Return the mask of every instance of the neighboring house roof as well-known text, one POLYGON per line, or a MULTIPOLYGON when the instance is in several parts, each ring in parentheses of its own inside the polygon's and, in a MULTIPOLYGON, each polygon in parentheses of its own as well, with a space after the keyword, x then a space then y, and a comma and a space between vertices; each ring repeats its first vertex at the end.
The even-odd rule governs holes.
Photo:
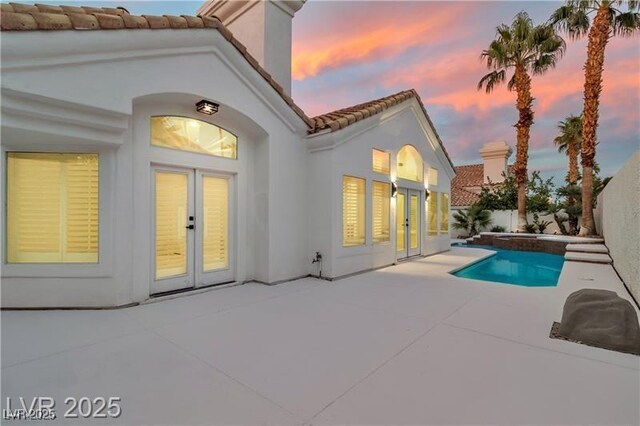
POLYGON ((417 92, 413 89, 350 107, 317 116, 311 119, 304 112, 247 50, 247 49, 216 17, 183 15, 179 16, 165 15, 161 16, 145 15, 138 16, 132 15, 124 8, 60 6, 38 4, 0 3, 1 31, 95 30, 174 29, 215 29, 240 52, 249 63, 276 91, 282 98, 308 126, 310 135, 326 129, 333 131, 339 130, 352 124, 379 113, 388 108, 412 98, 416 98, 425 116, 434 132, 441 147, 453 169, 453 164, 417 92))
POLYGON ((475 193, 459 187, 454 187, 452 184, 451 192, 452 194, 451 199, 451 203, 452 207, 464 207, 469 206, 475 203, 479 199, 479 194, 475 193))
MULTIPOLYGON (((478 200, 479 194, 469 190, 469 188, 481 188, 487 186, 484 182, 484 164, 474 164, 470 165, 455 166, 456 175, 451 182, 451 203, 452 207, 465 207, 470 205, 478 200)), ((508 165, 508 173, 511 174, 513 165, 508 165)))
POLYGON ((484 183, 484 164, 473 164, 471 165, 455 166, 456 175, 451 182, 452 188, 481 187, 484 183))
POLYGON ((438 142, 451 166, 455 169, 447 151, 438 134, 416 90, 411 88, 410 90, 402 91, 395 94, 342 109, 320 115, 312 118, 314 126, 310 133, 317 133, 327 129, 331 132, 339 130, 357 122, 379 113, 393 106, 412 98, 416 99, 435 134, 438 142))

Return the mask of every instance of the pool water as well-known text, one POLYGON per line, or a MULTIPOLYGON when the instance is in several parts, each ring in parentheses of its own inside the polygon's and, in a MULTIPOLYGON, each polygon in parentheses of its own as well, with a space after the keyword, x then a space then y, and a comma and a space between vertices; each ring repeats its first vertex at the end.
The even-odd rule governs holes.
POLYGON ((452 274, 458 277, 502 283, 531 287, 556 287, 564 261, 563 256, 539 252, 504 250, 491 247, 490 249, 497 252, 497 254, 457 271, 452 274))

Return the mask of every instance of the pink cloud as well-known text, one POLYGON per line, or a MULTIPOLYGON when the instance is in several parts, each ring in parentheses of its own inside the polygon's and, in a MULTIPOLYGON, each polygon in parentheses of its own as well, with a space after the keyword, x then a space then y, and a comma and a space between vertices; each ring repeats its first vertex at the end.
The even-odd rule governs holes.
MULTIPOLYGON (((292 73, 294 79, 299 80, 315 76, 330 69, 334 69, 370 61, 377 61, 391 58, 413 47, 420 46, 426 42, 433 43, 451 36, 448 31, 461 14, 469 13, 472 9, 467 5, 452 3, 433 10, 421 19, 410 19, 415 10, 405 8, 400 10, 397 14, 375 19, 370 15, 353 16, 350 26, 359 28, 359 32, 340 32, 338 28, 334 28, 322 36, 321 41, 316 38, 304 39, 294 43, 293 50, 292 73)), ((417 7, 423 8, 422 4, 416 4, 417 7)), ((459 32, 458 36, 464 35, 459 32)))

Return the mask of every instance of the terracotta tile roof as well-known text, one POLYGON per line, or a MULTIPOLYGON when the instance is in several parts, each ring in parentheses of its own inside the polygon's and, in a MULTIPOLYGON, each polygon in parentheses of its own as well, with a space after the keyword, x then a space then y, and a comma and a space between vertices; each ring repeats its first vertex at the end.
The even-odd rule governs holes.
POLYGON ((471 165, 455 166, 456 175, 451 182, 452 188, 477 187, 483 186, 484 182, 484 164, 475 164, 471 165))
POLYGON ((451 203, 452 207, 464 207, 469 206, 476 202, 479 198, 479 194, 472 192, 460 187, 454 187, 452 184, 451 193, 451 203))
MULTIPOLYGON (((470 165, 455 166, 456 175, 451 182, 451 205, 457 207, 468 206, 474 203, 478 198, 478 194, 468 190, 471 188, 480 188, 486 186, 484 182, 484 164, 474 164, 470 165)), ((508 171, 510 175, 512 173, 513 165, 508 165, 508 171)))
POLYGON ((435 133, 439 144, 452 167, 455 169, 447 151, 438 134, 418 94, 415 89, 411 89, 388 96, 331 112, 320 115, 312 118, 313 123, 313 127, 310 133, 317 133, 326 130, 333 132, 344 128, 356 122, 360 121, 377 114, 393 106, 401 103, 409 99, 415 98, 421 107, 425 116, 435 133))
POLYGON ((0 30, 5 31, 66 30, 89 30, 164 29, 215 29, 240 52, 254 69, 271 85, 282 98, 306 124, 310 128, 314 128, 314 123, 272 77, 247 50, 245 46, 226 28, 218 18, 205 16, 189 16, 185 15, 177 16, 166 15, 160 16, 145 15, 139 16, 132 15, 124 8, 61 6, 57 6, 38 4, 0 3, 0 30))

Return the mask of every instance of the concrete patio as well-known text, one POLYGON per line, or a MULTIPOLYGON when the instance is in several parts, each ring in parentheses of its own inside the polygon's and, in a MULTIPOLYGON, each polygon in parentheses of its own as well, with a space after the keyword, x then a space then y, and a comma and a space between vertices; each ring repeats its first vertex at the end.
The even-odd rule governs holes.
MULTIPOLYGON (((623 297, 630 298, 611 265, 566 262, 557 288, 529 288, 455 278, 446 272, 491 253, 483 249, 455 248, 449 252, 333 282, 305 279, 275 286, 247 284, 120 310, 74 311, 2 311, 2 400, 50 396, 57 401, 58 423, 69 424, 63 417, 65 397, 120 396, 123 415, 110 423, 129 424, 627 424, 640 424, 640 358, 548 338, 552 322, 559 321, 565 296, 582 287, 612 289, 623 297)), ((101 424, 101 420, 83 419, 87 424, 101 424)))

